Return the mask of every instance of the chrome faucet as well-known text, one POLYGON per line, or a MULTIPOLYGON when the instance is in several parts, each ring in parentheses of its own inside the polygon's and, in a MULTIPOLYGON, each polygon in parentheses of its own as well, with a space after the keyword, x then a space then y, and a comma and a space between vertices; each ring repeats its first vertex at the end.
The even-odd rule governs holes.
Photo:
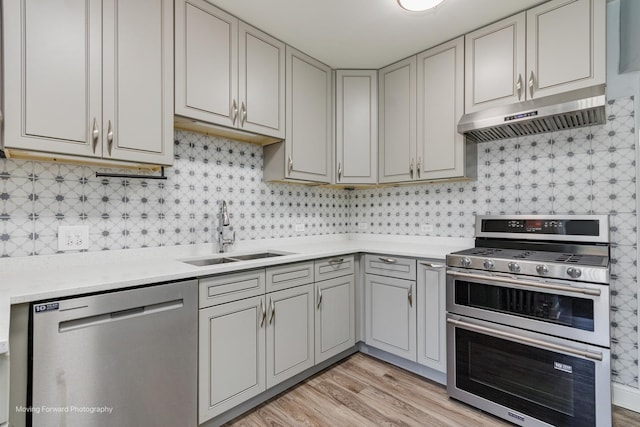
POLYGON ((230 224, 230 219, 228 211, 226 201, 222 200, 219 215, 218 238, 218 249, 220 253, 224 253, 227 246, 232 245, 235 241, 235 231, 234 231, 231 239, 227 238, 225 240, 224 233, 225 227, 228 227, 230 224))

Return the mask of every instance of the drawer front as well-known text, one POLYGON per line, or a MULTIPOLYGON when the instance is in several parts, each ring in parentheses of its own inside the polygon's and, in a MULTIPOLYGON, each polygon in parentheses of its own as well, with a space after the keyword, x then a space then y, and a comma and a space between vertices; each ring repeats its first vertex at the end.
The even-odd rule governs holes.
POLYGON ((353 274, 355 270, 354 267, 355 258, 352 254, 347 256, 339 256, 315 261, 315 281, 317 282, 321 281, 353 274))
POLYGON ((365 257, 365 272, 367 273, 409 280, 416 280, 416 260, 411 258, 407 258, 391 256, 367 254, 365 257))
POLYGON ((257 269, 242 272, 205 277, 199 280, 199 307, 202 308, 260 295, 265 293, 265 269, 257 269))
POLYGON ((305 262, 278 266, 267 268, 266 273, 266 291, 269 292, 307 284, 314 282, 314 264, 312 260, 308 262, 305 262))

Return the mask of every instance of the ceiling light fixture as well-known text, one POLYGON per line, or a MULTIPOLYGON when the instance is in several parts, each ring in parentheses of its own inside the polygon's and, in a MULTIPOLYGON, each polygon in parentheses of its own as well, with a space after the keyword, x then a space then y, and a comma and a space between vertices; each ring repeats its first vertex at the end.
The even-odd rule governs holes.
POLYGON ((408 11, 415 12, 419 12, 434 8, 445 0, 397 0, 398 4, 404 9, 408 11))

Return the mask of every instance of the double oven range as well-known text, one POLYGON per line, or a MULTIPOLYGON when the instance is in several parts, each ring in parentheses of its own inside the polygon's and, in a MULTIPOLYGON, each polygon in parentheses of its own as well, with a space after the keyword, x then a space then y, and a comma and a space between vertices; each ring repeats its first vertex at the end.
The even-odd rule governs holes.
POLYGON ((519 425, 530 426, 607 426, 611 424, 609 297, 609 224, 607 215, 513 215, 509 216, 476 216, 475 248, 447 254, 447 389, 450 396, 519 425))

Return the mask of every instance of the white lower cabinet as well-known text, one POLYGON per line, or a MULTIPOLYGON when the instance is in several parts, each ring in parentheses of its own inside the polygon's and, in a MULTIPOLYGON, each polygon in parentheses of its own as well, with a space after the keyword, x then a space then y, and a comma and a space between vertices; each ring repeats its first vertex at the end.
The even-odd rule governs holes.
POLYGON ((420 261, 417 264, 417 314, 418 318, 417 329, 417 362, 441 372, 446 372, 446 305, 445 292, 446 280, 444 263, 420 261))
POLYGON ((265 307, 265 296, 259 296, 201 309, 199 315, 199 422, 202 423, 224 412, 266 390, 265 361, 266 342, 264 313, 265 307))
POLYGON ((370 274, 366 274, 365 280, 366 316, 366 344, 416 362, 416 306, 414 302, 415 289, 415 281, 394 278, 370 274))
POLYGON ((5 354, 0 354, 0 426, 4 426, 8 421, 9 395, 9 360, 8 353, 3 353, 5 354))
POLYGON ((267 367, 266 374, 267 387, 271 387, 305 370, 314 366, 314 338, 313 283, 267 294, 268 307, 267 311, 266 344, 267 351, 266 358, 267 367))
POLYGON ((355 283, 354 274, 322 281, 315 284, 316 294, 315 325, 315 363, 319 363, 348 349, 355 345, 355 283))

